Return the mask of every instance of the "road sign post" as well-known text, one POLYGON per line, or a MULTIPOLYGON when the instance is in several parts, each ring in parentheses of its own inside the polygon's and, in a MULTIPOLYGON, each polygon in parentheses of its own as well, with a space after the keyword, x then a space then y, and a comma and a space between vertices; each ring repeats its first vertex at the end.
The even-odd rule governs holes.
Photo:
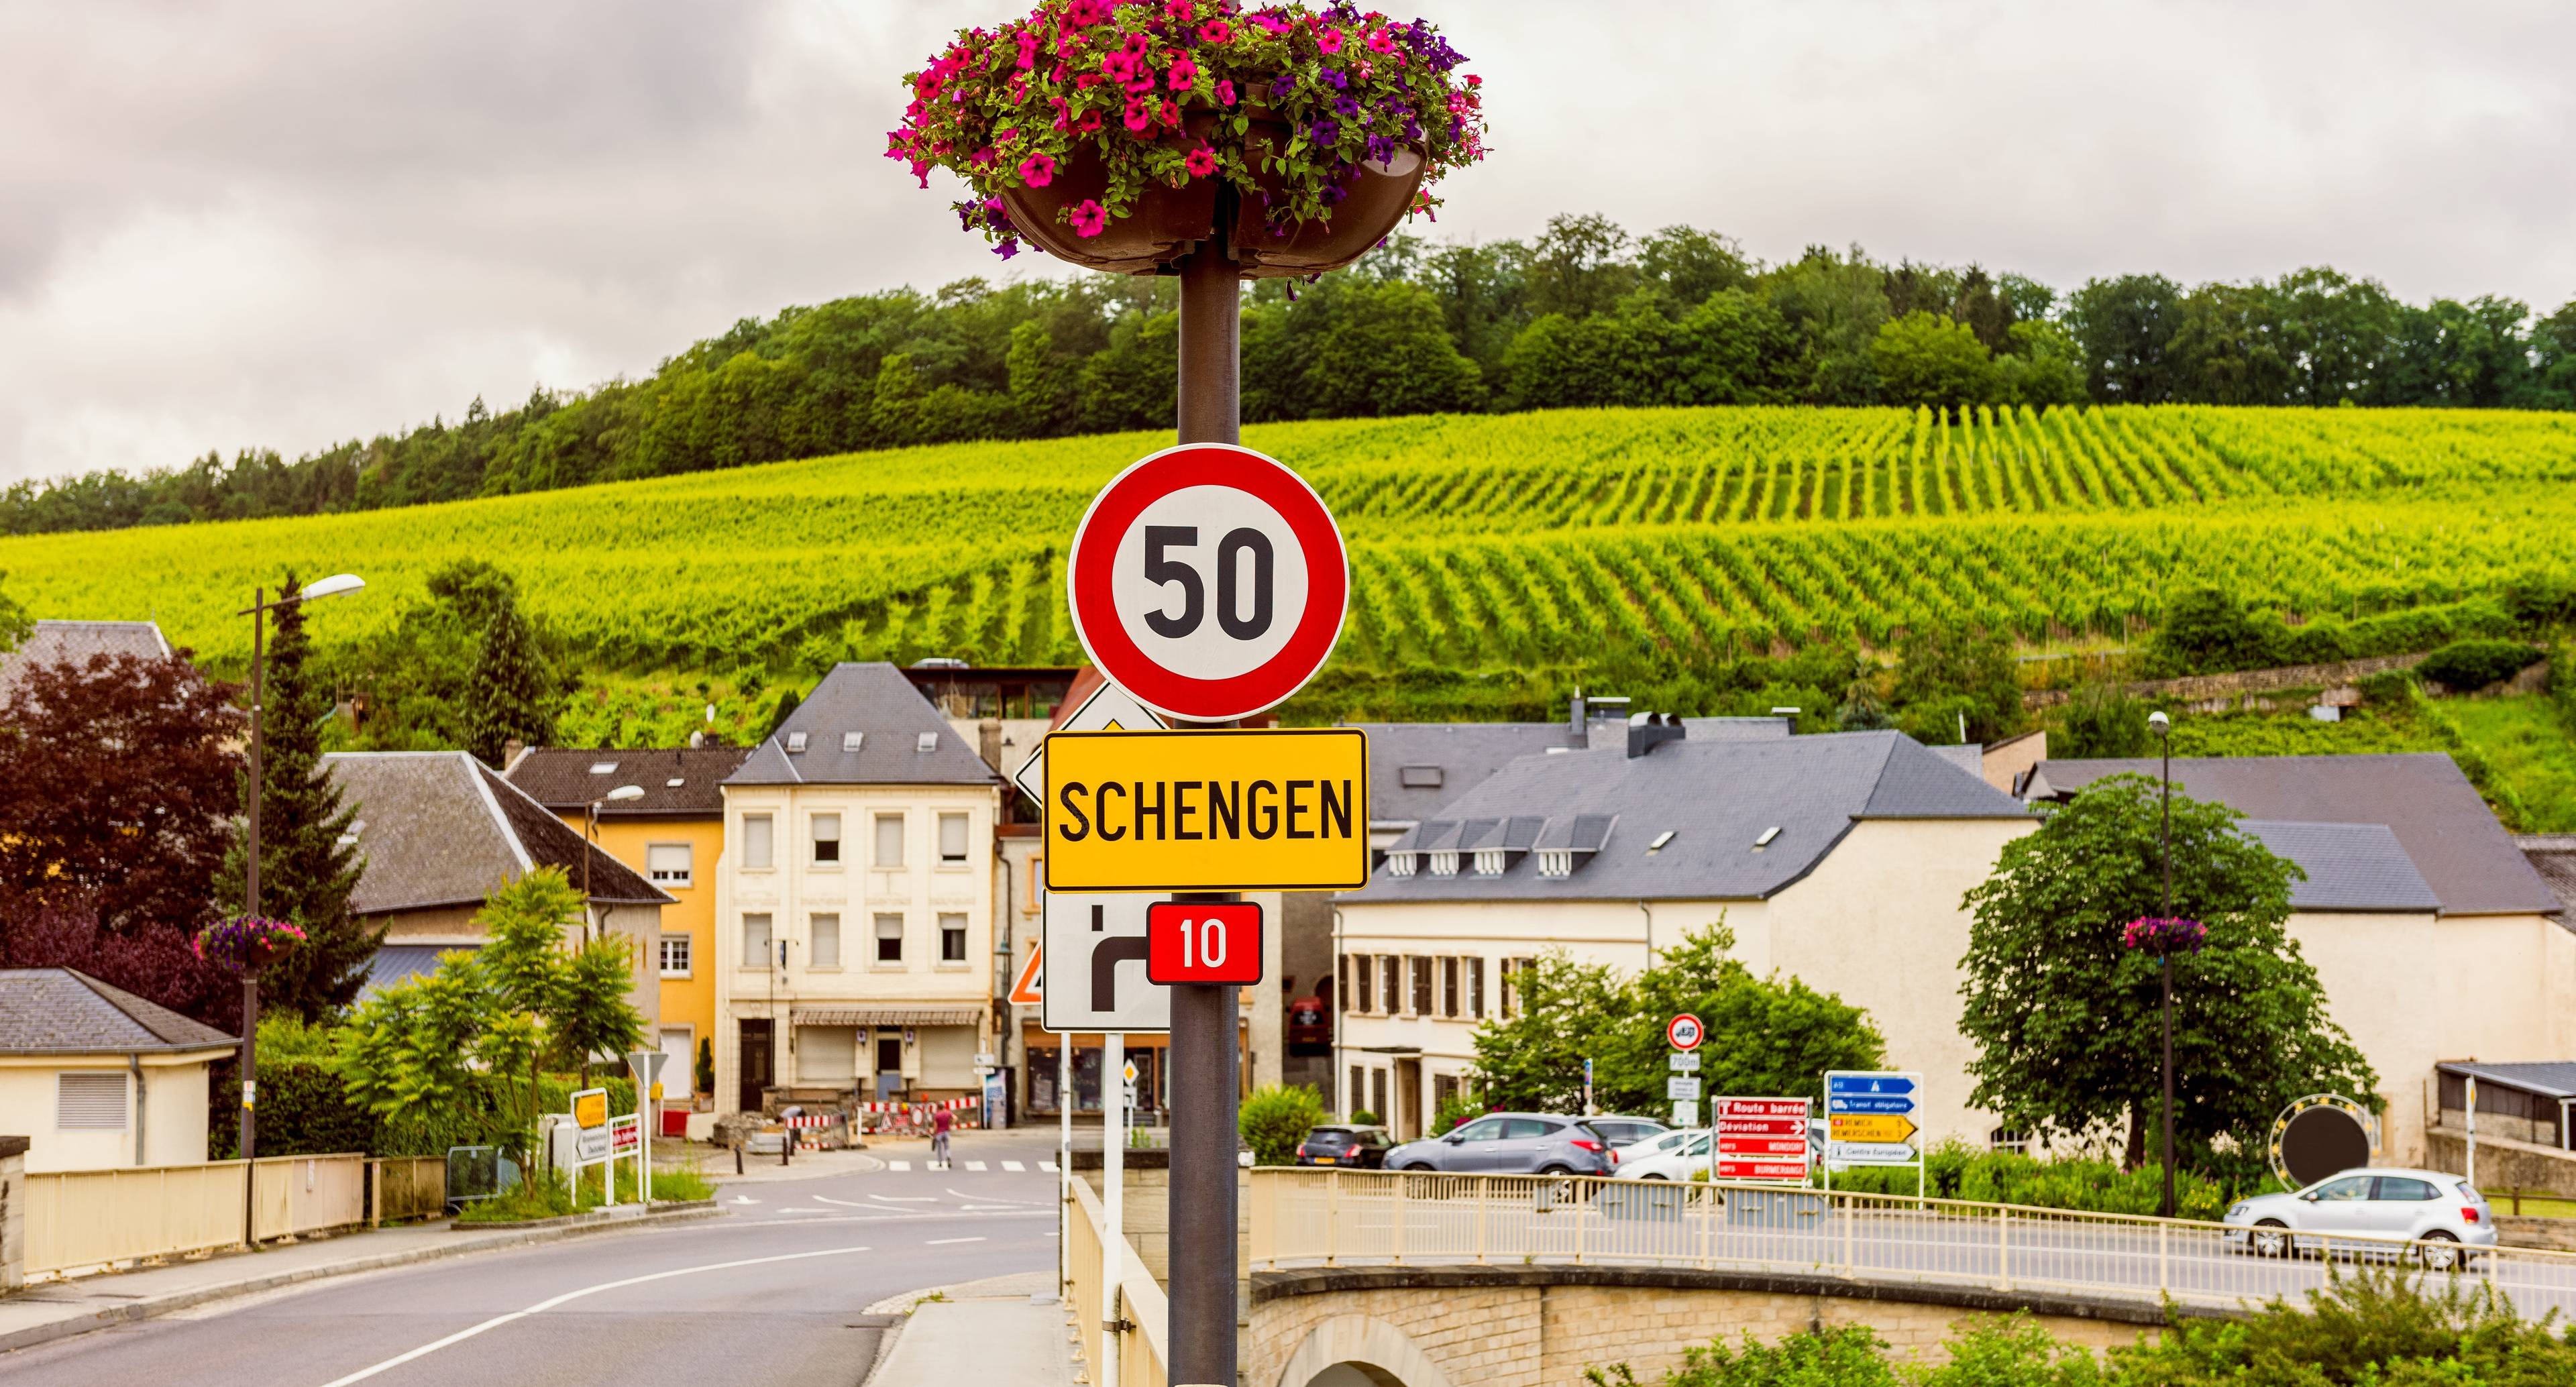
MULTIPOLYGON (((657 1105, 659 1075, 669 1057, 661 1049, 631 1051, 625 1056, 635 1083, 639 1132, 637 1167, 639 1202, 648 1210, 652 1201, 650 1144, 658 1118, 657 1105)), ((613 1194, 613 1165, 610 1172, 613 1194)))
POLYGON ((1926 1168, 1916 1119, 1923 1082, 1921 1073, 1885 1071, 1829 1071, 1825 1074, 1827 1141, 1825 1156, 1825 1184, 1829 1188, 1835 1167, 1915 1167, 1918 1175, 1918 1199, 1926 1194, 1926 1168))

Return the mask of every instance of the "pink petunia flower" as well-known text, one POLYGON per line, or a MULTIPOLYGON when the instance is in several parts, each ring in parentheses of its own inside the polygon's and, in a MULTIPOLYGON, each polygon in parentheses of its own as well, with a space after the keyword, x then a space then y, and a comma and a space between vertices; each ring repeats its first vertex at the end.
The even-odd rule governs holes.
POLYGON ((1218 156, 1212 148, 1204 144, 1189 152, 1185 158, 1185 167, 1192 177, 1206 177, 1216 172, 1220 166, 1218 156))
POLYGON ((1188 56, 1176 55, 1166 71, 1166 85, 1170 91, 1184 91, 1190 88, 1197 73, 1197 66, 1188 56))
POLYGON ((1107 218, 1106 211, 1098 201, 1088 199, 1073 207, 1068 214, 1070 223, 1079 236, 1087 238, 1100 235, 1105 229, 1107 218))
POLYGON ((1231 27, 1226 20, 1220 17, 1209 20, 1199 29, 1199 37, 1204 43, 1221 45, 1231 41, 1231 27))
POLYGON ((1338 54, 1343 48, 1343 33, 1337 28, 1327 28, 1320 31, 1318 38, 1319 47, 1322 53, 1328 55, 1338 54))
POLYGON ((1230 107, 1235 104, 1236 96, 1234 85, 1230 79, 1222 79, 1216 85, 1215 91, 1218 102, 1222 105, 1230 107))
POLYGON ((1024 30, 1018 34, 1018 55, 1016 63, 1017 68, 1023 72, 1032 70, 1040 45, 1040 40, 1034 32, 1024 30))
POLYGON ((1124 117, 1124 125, 1132 132, 1142 133, 1152 124, 1153 114, 1148 103, 1143 98, 1130 98, 1124 117))
POLYGON ((1396 43, 1385 29, 1371 31, 1366 42, 1370 51, 1381 54, 1394 53, 1397 49, 1396 43))
POLYGON ((1019 166, 1019 173, 1028 187, 1045 187, 1050 183, 1058 166, 1052 155, 1036 154, 1023 161, 1019 166))
POLYGON ((1086 112, 1072 127, 1074 132, 1083 134, 1094 133, 1102 129, 1104 122, 1102 111, 1094 109, 1086 112))
POLYGON ((1113 17, 1114 7, 1113 0, 1073 0, 1065 12, 1065 22, 1076 27, 1086 27, 1104 22, 1113 17))

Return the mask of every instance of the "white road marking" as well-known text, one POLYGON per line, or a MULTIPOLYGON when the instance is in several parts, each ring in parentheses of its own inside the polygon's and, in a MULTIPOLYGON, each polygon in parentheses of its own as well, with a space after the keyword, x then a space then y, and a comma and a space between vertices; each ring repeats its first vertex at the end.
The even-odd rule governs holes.
POLYGON ((738 1195, 730 1202, 737 1205, 756 1205, 763 1202, 743 1195, 738 1195))
POLYGON ((781 1208, 777 1212, 785 1214, 797 1214, 804 1215, 827 1214, 829 1210, 791 1206, 781 1208))
POLYGON ((887 1164, 889 1170, 896 1172, 909 1172, 911 1168, 910 1160, 889 1160, 887 1164))
POLYGON ((549 1298, 527 1308, 500 1315, 329 1382, 323 1387, 346 1387, 499 1327, 599 1292, 688 1275, 767 1264, 870 1251, 865 1245, 736 1260, 671 1270, 596 1284, 549 1298))
POLYGON ((869 1195, 870 1199, 879 1201, 899 1203, 926 1203, 937 1202, 934 1196, 908 1197, 881 1195, 869 1195))
POLYGON ((933 1246, 986 1241, 988 1239, 980 1237, 967 1237, 933 1240, 926 1241, 924 1246, 933 1246))
POLYGON ((987 1168, 986 1162, 969 1160, 966 1164, 966 1169, 971 1172, 984 1172, 987 1168))
POLYGON ((1014 1160, 1006 1160, 1001 1163, 1003 1170, 1010 1172, 1023 1172, 1027 1169, 1023 1162, 1014 1160))
POLYGON ((1056 1203, 1052 1200, 1027 1200, 1023 1201, 999 1200, 992 1196, 971 1195, 950 1187, 945 1192, 967 1203, 967 1207, 991 1206, 1029 1208, 1051 1208, 1056 1203))
POLYGON ((1053 1173, 1058 1172, 1058 1164, 1053 1161, 1040 1161, 1038 1169, 1044 1172, 1053 1173))

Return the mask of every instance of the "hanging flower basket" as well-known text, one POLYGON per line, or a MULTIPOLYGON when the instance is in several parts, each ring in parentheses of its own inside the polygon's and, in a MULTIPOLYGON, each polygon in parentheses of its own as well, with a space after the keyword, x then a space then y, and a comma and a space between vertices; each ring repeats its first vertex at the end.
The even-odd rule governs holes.
POLYGON ((237 973, 255 972, 306 939, 305 930, 292 922, 244 915, 206 927, 195 939, 195 951, 200 959, 224 965, 237 973))
POLYGON ((964 179, 972 196, 954 205, 964 229, 982 233, 1006 259, 1025 241, 1082 266, 1118 273, 1154 273, 1220 234, 1246 277, 1310 275, 1347 264, 1376 245, 1406 216, 1438 205, 1430 185, 1484 156, 1479 78, 1452 73, 1465 60, 1426 22, 1402 23, 1343 3, 1317 12, 1293 3, 1244 11, 1230 0, 1050 0, 996 31, 968 29, 907 82, 913 98, 887 149, 927 187, 929 170, 943 167, 964 179))
POLYGON ((2207 927, 2197 920, 2161 917, 2143 917, 2129 922, 2123 929, 2123 943, 2126 948, 2162 957, 2177 953, 2198 953, 2206 943, 2207 927))

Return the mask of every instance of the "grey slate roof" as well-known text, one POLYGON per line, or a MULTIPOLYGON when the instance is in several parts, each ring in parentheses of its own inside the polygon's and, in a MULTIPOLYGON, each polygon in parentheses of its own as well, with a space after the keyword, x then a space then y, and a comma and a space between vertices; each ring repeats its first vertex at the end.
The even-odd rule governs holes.
POLYGON ((876 662, 837 664, 769 739, 765 740, 724 783, 736 785, 819 784, 1000 784, 1000 776, 893 664, 876 662), (793 734, 805 733, 807 749, 797 754, 786 749, 793 734), (858 751, 844 751, 846 733, 862 734, 858 751), (930 751, 919 750, 920 736, 926 733, 937 737, 930 751))
POLYGON ((672 899, 611 855, 584 842, 583 835, 465 751, 334 753, 321 762, 355 812, 358 846, 366 868, 350 902, 359 914, 480 903, 495 889, 536 866, 558 866, 578 886, 587 855, 592 900, 607 904, 671 904, 672 899))
POLYGON ((80 1054, 183 1051, 236 1045, 238 1039, 71 968, 0 969, 0 1054, 80 1054))
POLYGON ((2440 1071, 2467 1075, 2553 1098, 2576 1097, 2576 1061, 2491 1063, 2467 1061, 2450 1061, 2437 1064, 2440 1071))
POLYGON ((1552 749, 1580 749, 1584 744, 1565 723, 1349 723, 1367 735, 1370 766, 1369 809, 1378 823, 1418 823, 1522 756, 1543 754, 1552 749))
POLYGON ((2536 872, 2563 904, 2562 922, 2576 928, 2576 835, 2521 835, 2514 839, 2516 845, 2536 872))
POLYGON ((1622 746, 1517 759, 1393 844, 1393 852, 1475 822, 1544 815, 1535 850, 1594 852, 1567 878, 1542 878, 1535 854, 1512 861, 1500 875, 1479 876, 1463 861, 1458 876, 1434 877, 1423 863, 1411 877, 1378 872, 1367 887, 1344 898, 1351 903, 1561 899, 1760 899, 1802 878, 1860 818, 2025 820, 2028 808, 1899 732, 1888 731, 1746 740, 1670 741, 1632 759, 1622 746), (1767 846, 1756 848, 1756 839, 1772 827, 1781 830, 1767 846), (1668 829, 1674 837, 1656 852, 1649 846, 1668 829))
POLYGON ((64 662, 85 663, 91 656, 129 654, 148 659, 163 658, 174 652, 155 622, 145 621, 38 620, 27 638, 16 648, 0 655, 0 692, 4 692, 27 667, 64 662))
POLYGON ((2303 868, 2307 879, 2292 884, 2291 903, 2294 909, 2320 911, 2435 913, 2440 908, 2440 898, 2424 880, 2390 828, 2381 824, 2348 824, 2246 820, 2238 825, 2273 852, 2303 868))
POLYGON ((536 801, 559 813, 577 813, 614 789, 631 784, 646 792, 640 800, 600 803, 600 819, 722 815, 724 807, 720 786, 751 755, 751 748, 715 746, 691 748, 620 749, 531 748, 505 770, 507 778, 536 801))
MULTIPOLYGON (((2253 819, 2326 823, 2378 823, 2389 827, 2448 915, 2558 911, 2562 906, 2456 765, 2445 753, 2395 754, 2177 759, 2172 763, 2175 788, 2193 798, 2220 802, 2253 819)), ((2119 773, 2156 777, 2159 763, 2152 759, 2044 761, 2035 767, 2027 790, 2035 797, 2068 797, 2094 780, 2119 773)))

